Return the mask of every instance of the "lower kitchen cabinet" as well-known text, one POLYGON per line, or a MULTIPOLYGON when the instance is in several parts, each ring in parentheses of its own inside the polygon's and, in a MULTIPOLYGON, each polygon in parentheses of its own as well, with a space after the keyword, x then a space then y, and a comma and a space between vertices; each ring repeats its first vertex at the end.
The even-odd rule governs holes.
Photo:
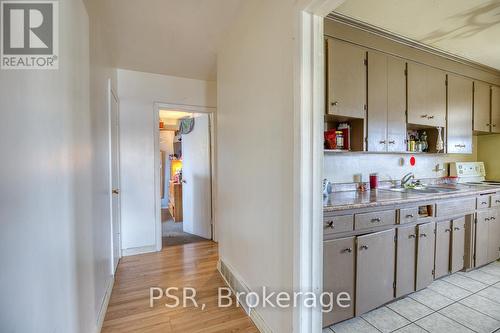
POLYGON ((497 260, 500 256, 500 215, 497 209, 494 214, 490 217, 488 228, 488 260, 489 262, 497 260))
POLYGON ((435 223, 433 222, 418 225, 417 231, 417 261, 416 284, 416 290, 422 289, 431 284, 434 278, 434 273, 433 275, 434 267, 435 239, 435 223))
POLYGON ((451 227, 452 221, 443 221, 436 224, 436 236, 435 255, 434 278, 439 278, 446 275, 450 273, 450 248, 452 225, 451 227))
POLYGON ((336 305, 332 312, 323 313, 323 327, 348 319, 354 316, 354 294, 355 272, 355 237, 344 238, 326 241, 324 243, 323 259, 324 265, 324 275, 323 279, 324 287, 324 291, 333 293, 334 297, 341 292, 348 292, 352 300, 351 306, 347 308, 342 308, 336 305))
POLYGON ((463 269, 464 268, 465 250, 465 217, 454 219, 451 223, 452 228, 451 239, 451 259, 450 257, 451 265, 451 273, 454 273, 463 269))
POLYGON ((490 262, 490 257, 488 253, 489 247, 489 243, 492 239, 489 235, 491 217, 495 217, 496 222, 496 210, 488 209, 486 210, 478 211, 476 219, 475 238, 475 267, 479 267, 484 265, 490 262))
POLYGON ((390 301, 394 298, 395 254, 395 229, 383 231, 357 237, 357 255, 356 294, 356 316, 360 315, 380 306, 381 305, 390 301))
POLYGON ((413 225, 406 227, 401 227, 397 229, 396 260, 396 286, 395 297, 398 298, 413 292, 415 289, 416 251, 417 243, 417 228, 413 225))

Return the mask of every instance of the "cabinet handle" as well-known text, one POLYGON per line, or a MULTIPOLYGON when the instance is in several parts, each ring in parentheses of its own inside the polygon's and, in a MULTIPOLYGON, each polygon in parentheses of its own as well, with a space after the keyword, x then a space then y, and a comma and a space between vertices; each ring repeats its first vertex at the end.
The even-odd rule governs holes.
POLYGON ((416 238, 416 235, 410 234, 412 235, 407 236, 410 238, 416 238))
POLYGON ((338 101, 335 101, 331 103, 331 106, 337 106, 338 105, 338 101))
POLYGON ((490 218, 486 218, 483 220, 487 221, 490 221, 490 218))
POLYGON ((393 140, 391 140, 387 143, 391 144, 395 144, 395 141, 393 140))
POLYGON ((496 124, 492 124, 492 127, 496 127, 496 124))
POLYGON ((459 230, 461 229, 458 227, 454 227, 453 229, 458 231, 459 230))
POLYGON ((368 246, 364 245, 363 244, 360 248, 360 250, 367 250, 368 248, 368 246))
POLYGON ((427 118, 428 116, 426 113, 425 115, 421 115, 421 118, 427 118))
POLYGON ((488 202, 483 202, 485 201, 481 202, 482 205, 486 205, 487 203, 488 202))
POLYGON ((342 249, 342 253, 347 253, 345 252, 350 253, 352 252, 352 248, 347 248, 343 250, 342 249))
POLYGON ((406 215, 406 218, 412 218, 415 216, 413 214, 410 214, 406 215))
POLYGON ((495 203, 500 203, 500 200, 496 200, 495 203))
POLYGON ((494 217, 489 218, 492 220, 496 220, 496 218, 494 217))
POLYGON ((420 237, 426 237, 428 236, 424 233, 420 234, 420 237))
POLYGON ((378 143, 382 144, 386 144, 386 141, 384 140, 382 140, 378 143))
POLYGON ((379 222, 381 222, 381 218, 375 218, 371 220, 372 223, 379 222))
POLYGON ((443 231, 447 232, 451 232, 451 229, 446 229, 443 231))
POLYGON ((327 228, 328 227, 332 229, 336 228, 335 227, 334 222, 333 221, 329 221, 327 224, 327 228))
POLYGON ((456 144, 455 147, 460 148, 464 148, 467 146, 463 144, 456 144))
POLYGON ((430 117, 426 117, 429 119, 434 119, 435 116, 428 116, 430 117))
POLYGON ((490 126, 492 125, 488 123, 487 125, 486 123, 486 126, 490 126))

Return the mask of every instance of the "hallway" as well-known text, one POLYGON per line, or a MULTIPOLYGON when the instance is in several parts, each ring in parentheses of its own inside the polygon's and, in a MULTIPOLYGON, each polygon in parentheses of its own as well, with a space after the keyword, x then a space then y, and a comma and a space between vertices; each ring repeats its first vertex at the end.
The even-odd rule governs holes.
MULTIPOLYGON (((168 247, 160 252, 126 257, 122 258, 118 267, 115 283, 102 330, 103 333, 120 332, 233 332, 258 332, 251 320, 246 314, 242 308, 217 308, 217 289, 226 285, 217 270, 218 248, 216 243, 209 241, 195 243, 168 247), (166 298, 156 300, 153 309, 149 305, 149 287, 158 287, 164 289, 171 287, 191 287, 196 289, 197 293, 196 299, 199 305, 206 304, 205 310, 195 308, 192 303, 188 301, 188 307, 168 308, 164 306, 166 298)), ((180 296, 181 292, 173 293, 180 296)))

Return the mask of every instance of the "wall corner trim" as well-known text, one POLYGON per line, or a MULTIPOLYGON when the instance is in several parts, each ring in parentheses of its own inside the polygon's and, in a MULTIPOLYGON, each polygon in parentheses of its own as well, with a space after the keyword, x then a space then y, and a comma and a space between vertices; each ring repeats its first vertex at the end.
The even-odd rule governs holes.
POLYGON ((100 308, 97 320, 96 329, 96 333, 100 333, 102 329, 105 317, 107 311, 113 288, 115 280, 115 275, 111 275, 107 286, 105 295, 100 308))

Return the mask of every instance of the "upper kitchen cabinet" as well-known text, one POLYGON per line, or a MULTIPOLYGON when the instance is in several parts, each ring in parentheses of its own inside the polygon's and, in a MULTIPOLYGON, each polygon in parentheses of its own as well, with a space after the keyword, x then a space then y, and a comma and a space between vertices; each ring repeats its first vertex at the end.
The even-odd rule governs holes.
POLYGON ((490 92, 491 90, 490 85, 479 81, 474 81, 474 118, 473 127, 474 131, 483 132, 490 132, 490 92))
POLYGON ((473 103, 473 82, 469 79, 458 75, 448 74, 448 107, 447 130, 448 139, 447 140, 447 153, 459 153, 472 154, 472 139, 473 133, 472 129, 473 103))
POLYGON ((500 87, 494 86, 493 86, 491 90, 491 132, 494 133, 500 133, 500 87))
POLYGON ((406 79, 405 74, 406 62, 399 58, 394 57, 375 51, 368 51, 368 93, 367 150, 373 152, 401 152, 406 151, 406 117, 405 113, 406 105, 406 79))
POLYGON ((446 75, 443 71, 427 66, 411 62, 409 62, 407 75, 408 103, 408 123, 416 125, 420 125, 432 127, 446 127, 446 75))
POLYGON ((365 118, 366 98, 366 50, 352 44, 334 39, 327 38, 328 65, 328 100, 327 113, 332 115, 356 118, 365 118))

